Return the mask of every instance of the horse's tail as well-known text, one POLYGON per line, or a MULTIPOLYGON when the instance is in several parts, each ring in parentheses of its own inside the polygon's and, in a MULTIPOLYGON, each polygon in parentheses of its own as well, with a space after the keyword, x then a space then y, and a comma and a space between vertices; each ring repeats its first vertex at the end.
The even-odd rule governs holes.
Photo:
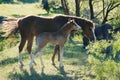
POLYGON ((14 21, 4 22, 2 28, 3 32, 4 32, 6 33, 1 36, 3 37, 7 37, 11 34, 17 35, 15 34, 19 31, 19 27, 21 20, 21 19, 14 21))

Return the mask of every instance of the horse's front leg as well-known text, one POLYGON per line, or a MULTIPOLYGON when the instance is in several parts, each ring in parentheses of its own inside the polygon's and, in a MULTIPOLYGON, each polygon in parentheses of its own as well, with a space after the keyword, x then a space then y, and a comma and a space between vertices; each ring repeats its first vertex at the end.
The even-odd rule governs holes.
POLYGON ((63 67, 62 59, 64 51, 63 52, 63 47, 65 46, 60 46, 60 67, 63 67))

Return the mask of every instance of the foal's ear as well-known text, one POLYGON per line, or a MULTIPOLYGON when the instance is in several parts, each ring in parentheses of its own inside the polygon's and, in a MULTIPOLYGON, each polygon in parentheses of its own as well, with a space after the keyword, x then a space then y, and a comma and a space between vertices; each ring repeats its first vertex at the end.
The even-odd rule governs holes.
POLYGON ((68 17, 68 21, 71 21, 73 19, 69 18, 68 17))
POLYGON ((74 23, 76 21, 73 19, 71 19, 70 22, 74 23))

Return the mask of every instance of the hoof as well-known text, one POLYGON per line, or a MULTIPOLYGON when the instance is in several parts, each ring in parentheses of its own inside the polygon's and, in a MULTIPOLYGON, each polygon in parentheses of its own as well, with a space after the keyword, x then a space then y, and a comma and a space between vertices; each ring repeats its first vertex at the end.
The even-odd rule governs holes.
POLYGON ((55 63, 52 63, 52 65, 55 65, 55 63))
POLYGON ((60 68, 64 68, 63 64, 62 66, 61 64, 60 68))
POLYGON ((60 70, 65 68, 64 67, 64 66, 60 66, 60 70))
POLYGON ((37 65, 35 61, 33 62, 35 66, 36 65, 37 65))
POLYGON ((20 63, 20 67, 23 67, 25 65, 22 63, 20 63))
POLYGON ((22 63, 20 66, 21 70, 22 69, 24 65, 22 63))
POLYGON ((43 68, 46 68, 44 67, 46 66, 42 65, 43 68))
POLYGON ((29 64, 29 67, 32 68, 32 64, 29 64))
POLYGON ((60 61, 60 59, 57 60, 60 61))

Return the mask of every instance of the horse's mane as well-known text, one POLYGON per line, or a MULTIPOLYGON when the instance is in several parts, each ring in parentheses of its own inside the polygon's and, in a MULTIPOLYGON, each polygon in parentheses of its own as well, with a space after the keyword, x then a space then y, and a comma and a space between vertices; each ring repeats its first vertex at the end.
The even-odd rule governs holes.
MULTIPOLYGON (((92 27, 92 26, 95 27, 95 25, 92 20, 86 19, 85 18, 77 17, 77 16, 70 16, 70 15, 57 15, 57 16, 55 16, 54 18, 58 18, 58 17, 64 17, 64 18, 67 18, 68 20, 71 20, 71 19, 79 19, 79 21, 81 21, 82 24, 83 24, 84 27, 86 25, 86 26, 89 26, 92 27), (84 25, 84 24, 86 24, 84 25)), ((79 23, 79 22, 78 22, 79 23)))
POLYGON ((63 25, 60 29, 61 30, 68 27, 68 25, 72 22, 70 21, 69 21, 63 25))

